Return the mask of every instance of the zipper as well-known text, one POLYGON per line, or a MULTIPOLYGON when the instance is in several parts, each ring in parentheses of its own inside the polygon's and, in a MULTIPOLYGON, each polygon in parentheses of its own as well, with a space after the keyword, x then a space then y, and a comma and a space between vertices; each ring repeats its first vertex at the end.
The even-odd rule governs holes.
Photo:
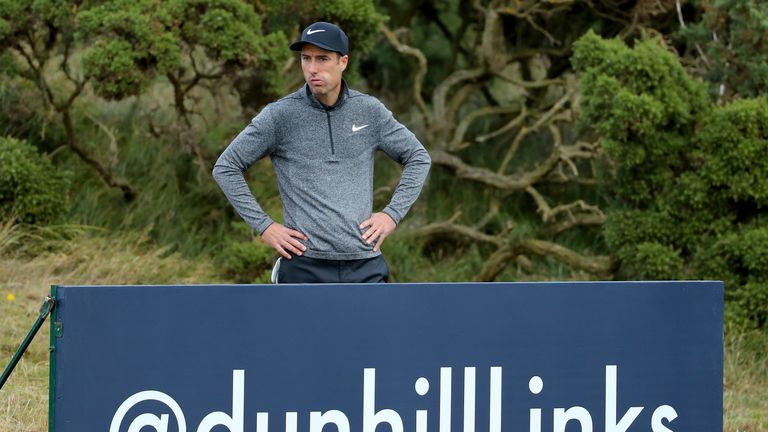
POLYGON ((328 124, 329 138, 330 136, 331 154, 335 156, 335 152, 333 138, 331 124, 330 110, 326 109, 325 109, 327 117, 328 124))

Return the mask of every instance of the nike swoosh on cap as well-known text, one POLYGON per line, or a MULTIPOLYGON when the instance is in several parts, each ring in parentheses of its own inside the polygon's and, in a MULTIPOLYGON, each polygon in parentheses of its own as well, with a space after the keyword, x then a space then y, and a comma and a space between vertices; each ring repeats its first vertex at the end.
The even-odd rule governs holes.
POLYGON ((360 130, 369 126, 368 124, 360 126, 359 127, 353 124, 352 127, 352 131, 355 132, 359 131, 360 130))
POLYGON ((306 34, 309 35, 320 32, 324 32, 326 30, 324 29, 320 29, 316 30, 308 29, 306 34))

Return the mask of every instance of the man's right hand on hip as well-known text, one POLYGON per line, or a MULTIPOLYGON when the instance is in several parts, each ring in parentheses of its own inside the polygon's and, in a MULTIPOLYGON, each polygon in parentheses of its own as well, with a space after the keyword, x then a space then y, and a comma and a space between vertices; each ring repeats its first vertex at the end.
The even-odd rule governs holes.
POLYGON ((262 239, 284 257, 287 259, 291 259, 293 255, 301 256, 307 247, 298 240, 308 241, 307 236, 300 232, 275 222, 270 225, 261 235, 262 239))

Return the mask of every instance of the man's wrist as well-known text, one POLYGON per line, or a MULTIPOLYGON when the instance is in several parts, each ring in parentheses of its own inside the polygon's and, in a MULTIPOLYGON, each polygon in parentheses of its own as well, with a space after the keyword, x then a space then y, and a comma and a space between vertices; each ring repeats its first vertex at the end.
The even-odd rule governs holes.
POLYGON ((270 220, 259 232, 259 236, 263 236, 264 232, 271 226, 274 224, 274 221, 270 220))
POLYGON ((387 207, 386 207, 380 212, 385 214, 390 217, 395 224, 395 225, 399 225, 400 219, 397 214, 393 212, 391 208, 387 207))

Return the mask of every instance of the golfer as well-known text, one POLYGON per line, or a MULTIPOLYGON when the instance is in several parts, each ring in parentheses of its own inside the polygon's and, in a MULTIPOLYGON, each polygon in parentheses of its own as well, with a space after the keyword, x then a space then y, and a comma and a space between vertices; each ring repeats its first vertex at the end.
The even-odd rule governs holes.
POLYGON ((431 163, 428 153, 412 132, 395 120, 392 114, 378 99, 349 88, 342 76, 348 64, 349 44, 346 34, 336 25, 318 21, 304 29, 299 40, 290 45, 291 50, 300 52, 302 68, 306 83, 302 88, 265 107, 228 146, 215 164, 213 176, 240 216, 273 248, 281 255, 275 274, 278 283, 348 283, 387 282, 390 273, 381 252, 381 245, 405 216, 420 193, 431 163), (269 156, 276 173, 283 207, 284 225, 274 221, 257 202, 245 181, 244 173, 254 162, 269 156), (403 166, 400 181, 389 202, 381 211, 373 212, 374 155, 379 149, 403 166))

